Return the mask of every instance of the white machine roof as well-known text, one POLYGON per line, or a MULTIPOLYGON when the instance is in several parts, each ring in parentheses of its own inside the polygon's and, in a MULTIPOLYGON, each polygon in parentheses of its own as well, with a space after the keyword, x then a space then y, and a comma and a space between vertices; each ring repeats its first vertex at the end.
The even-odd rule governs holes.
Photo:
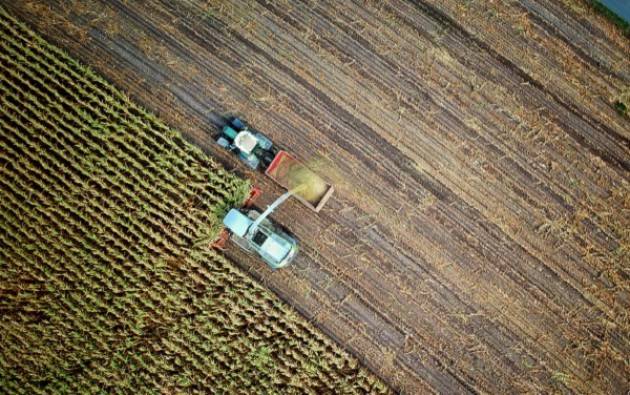
POLYGON ((266 254, 273 258, 277 263, 283 260, 291 250, 291 245, 285 241, 276 237, 274 235, 270 235, 261 246, 261 250, 266 254))
POLYGON ((242 131, 237 134, 234 140, 234 144, 240 151, 245 153, 249 155, 256 146, 258 142, 257 138, 249 131, 242 131))

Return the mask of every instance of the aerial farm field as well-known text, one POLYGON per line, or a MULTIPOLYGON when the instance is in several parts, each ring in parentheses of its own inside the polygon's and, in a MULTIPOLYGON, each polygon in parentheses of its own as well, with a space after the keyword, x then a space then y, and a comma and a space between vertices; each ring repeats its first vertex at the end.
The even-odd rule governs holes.
POLYGON ((0 9, 0 257, 0 393, 42 394, 57 393, 386 393, 389 389, 355 360, 275 296, 210 247, 220 228, 219 224, 228 207, 239 205, 249 193, 249 183, 227 172, 155 118, 142 110, 101 79, 20 25, 0 9))
POLYGON ((274 272, 229 244, 226 254, 379 375, 396 390, 405 393, 626 393, 630 388, 630 196, 629 192, 630 144, 630 39, 584 0, 487 0, 285 1, 213 0, 1 1, 6 7, 44 36, 95 69, 227 167, 263 188, 263 206, 283 192, 262 174, 250 172, 212 140, 224 115, 238 114, 320 172, 336 186, 335 195, 318 215, 293 200, 273 216, 297 235, 301 254, 290 268, 274 272))

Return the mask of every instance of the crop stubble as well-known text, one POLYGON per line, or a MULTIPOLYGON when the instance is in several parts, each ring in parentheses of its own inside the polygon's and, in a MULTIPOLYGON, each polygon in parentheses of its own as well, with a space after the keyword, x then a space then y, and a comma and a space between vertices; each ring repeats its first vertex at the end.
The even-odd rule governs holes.
POLYGON ((25 28, 0 8, 0 333, 0 393, 95 393, 99 391, 149 393, 387 393, 387 388, 346 353, 278 299, 208 246, 217 234, 223 213, 244 200, 250 184, 227 172, 175 132, 137 106, 97 76, 25 28))
MULTIPOLYGON (((208 131, 217 114, 239 112, 303 159, 312 157, 336 185, 336 197, 318 217, 291 203, 276 215, 302 238, 302 253, 293 270, 273 273, 233 251, 239 262, 399 388, 411 393, 422 391, 545 391, 552 388, 583 392, 613 392, 628 388, 628 368, 623 356, 628 354, 628 119, 616 113, 613 103, 629 91, 629 41, 581 2, 569 0, 555 3, 526 0, 510 2, 459 1, 309 2, 260 1, 204 2, 78 2, 63 8, 35 3, 15 8, 17 12, 186 132, 186 137, 229 164, 230 158, 212 146, 208 131)), ((278 191, 263 178, 256 178, 267 190, 278 191)))

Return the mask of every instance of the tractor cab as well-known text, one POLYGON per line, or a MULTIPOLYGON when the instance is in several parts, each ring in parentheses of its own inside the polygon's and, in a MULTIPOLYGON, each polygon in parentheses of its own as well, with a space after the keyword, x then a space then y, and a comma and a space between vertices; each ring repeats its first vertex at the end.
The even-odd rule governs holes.
POLYGON ((224 148, 237 154, 242 161, 249 167, 255 170, 259 168, 266 169, 271 163, 275 157, 278 151, 269 138, 260 132, 250 129, 243 121, 238 118, 231 118, 230 122, 222 127, 221 132, 217 139, 217 143, 224 148))

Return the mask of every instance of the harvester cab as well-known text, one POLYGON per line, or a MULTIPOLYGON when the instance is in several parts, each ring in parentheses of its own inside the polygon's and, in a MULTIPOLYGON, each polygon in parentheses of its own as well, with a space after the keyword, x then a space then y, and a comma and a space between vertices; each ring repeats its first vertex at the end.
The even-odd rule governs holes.
POLYGON ((293 259, 297 252, 297 241, 278 226, 274 225, 267 217, 293 193, 289 190, 279 198, 266 209, 262 214, 254 209, 245 210, 231 209, 222 222, 232 234, 232 240, 240 247, 248 252, 258 254, 273 270, 287 266, 293 259))

